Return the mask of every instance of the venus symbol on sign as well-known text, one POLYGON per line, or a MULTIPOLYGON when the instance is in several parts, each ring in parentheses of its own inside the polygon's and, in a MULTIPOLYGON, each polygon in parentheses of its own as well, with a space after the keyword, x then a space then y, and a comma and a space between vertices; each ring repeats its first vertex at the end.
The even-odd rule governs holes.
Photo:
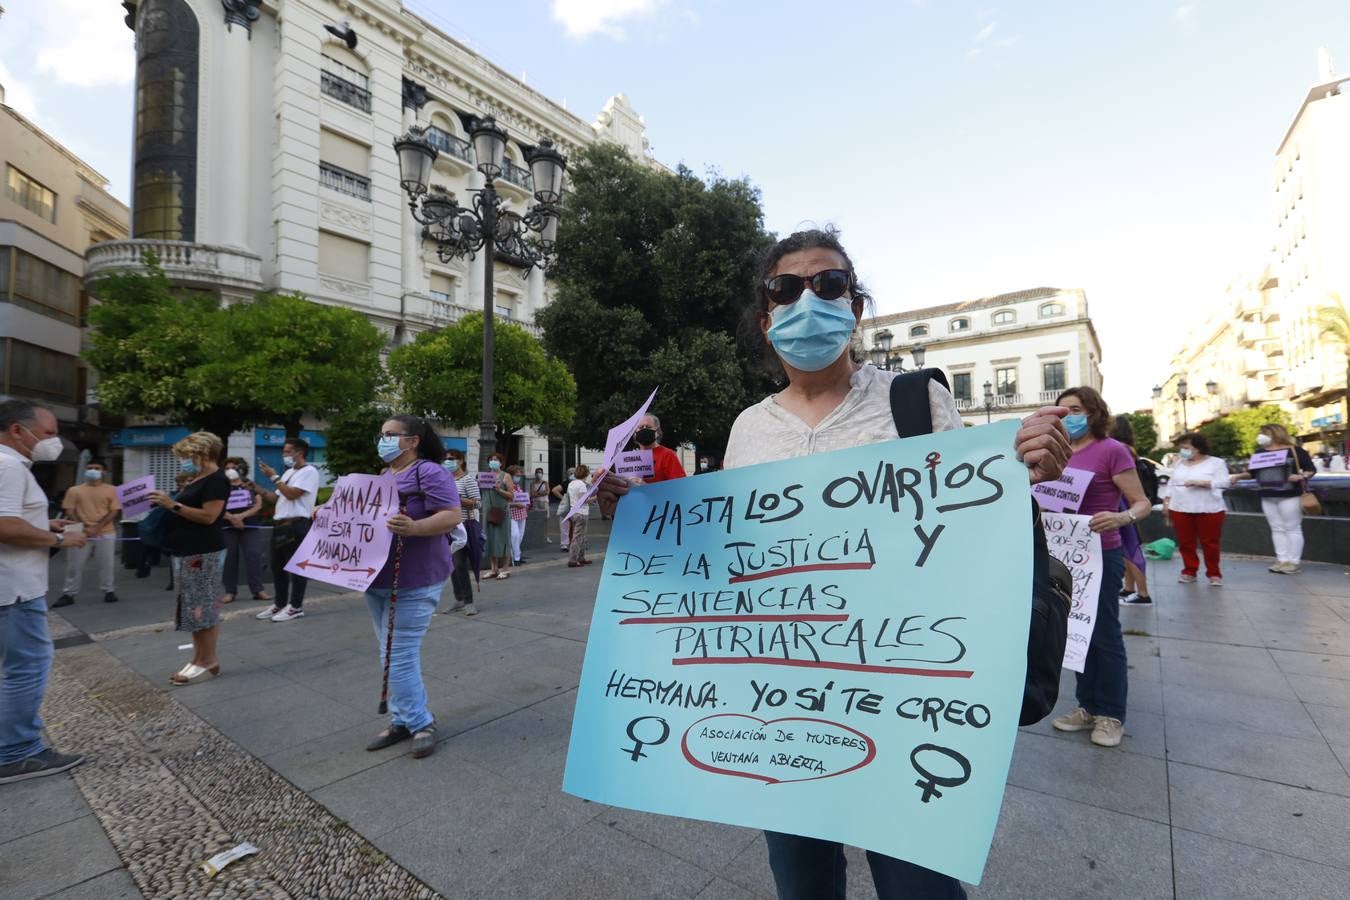
POLYGON ((634 741, 634 746, 630 748, 619 748, 622 752, 630 754, 630 758, 634 763, 648 755, 642 752, 643 746, 655 746, 665 742, 670 734, 670 726, 664 718, 656 716, 644 716, 633 719, 628 725, 626 731, 629 738, 634 741), (659 734, 651 739, 640 738, 635 732, 638 724, 649 720, 653 720, 659 724, 659 734))

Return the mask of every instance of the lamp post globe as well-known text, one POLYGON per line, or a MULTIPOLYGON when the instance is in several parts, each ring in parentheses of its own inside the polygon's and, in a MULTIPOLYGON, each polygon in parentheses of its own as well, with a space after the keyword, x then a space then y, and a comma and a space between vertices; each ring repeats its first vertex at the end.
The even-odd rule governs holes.
POLYGON ((893 343, 893 334, 887 329, 883 329, 874 333, 873 339, 875 345, 880 347, 884 354, 889 354, 893 343))
POLYGON ((541 205, 556 205, 561 201, 564 174, 566 166, 565 158, 556 149, 551 140, 546 138, 541 140, 534 150, 527 157, 535 190, 535 198, 541 205))
POLYGON ((424 138, 425 129, 414 125, 404 136, 394 142, 400 169, 400 184, 412 200, 428 190, 433 164, 439 152, 424 138))
POLYGON ((883 369, 886 367, 887 357, 886 351, 874 344, 868 353, 871 362, 876 368, 883 369))
POLYGON ((507 134, 490 116, 477 120, 470 134, 477 161, 477 168, 489 181, 500 175, 503 166, 507 134))
POLYGON ((920 369, 923 367, 926 356, 926 350, 922 343, 917 343, 912 349, 912 355, 915 368, 920 369))

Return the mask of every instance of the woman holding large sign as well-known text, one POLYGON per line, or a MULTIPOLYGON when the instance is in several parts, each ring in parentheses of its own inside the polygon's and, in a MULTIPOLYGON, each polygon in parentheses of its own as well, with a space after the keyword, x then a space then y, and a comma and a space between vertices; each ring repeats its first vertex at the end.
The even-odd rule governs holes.
POLYGON ((1056 401, 1070 412, 1064 421, 1074 451, 1068 467, 1093 473, 1076 512, 1090 517, 1090 529, 1100 534, 1103 556, 1096 617, 1083 671, 1077 678, 1078 709, 1053 721, 1054 729, 1067 732, 1091 730, 1091 743, 1106 747, 1118 746, 1123 736, 1128 689, 1126 652, 1119 619, 1118 594, 1123 579, 1124 559, 1120 529, 1147 518, 1153 507, 1144 492, 1129 448, 1107 435, 1113 421, 1108 406, 1095 388, 1079 387, 1064 391, 1056 401), (1122 495, 1129 506, 1121 510, 1122 495))
MULTIPOLYGON (((834 231, 810 230, 794 234, 777 243, 763 259, 754 300, 746 318, 768 351, 765 362, 785 388, 741 413, 733 426, 724 460, 726 470, 893 440, 899 436, 890 401, 892 373, 856 363, 847 349, 872 298, 858 281, 852 263, 834 231)), ((845 855, 839 842, 766 831, 770 864, 781 900, 845 897, 845 855)), ((866 853, 880 900, 899 898, 963 898, 966 893, 957 879, 878 852, 866 853)), ((1070 453, 1060 419, 1065 411, 1047 407, 1024 421, 1014 446, 1036 482, 1058 478, 1070 453)), ((962 418, 950 393, 937 382, 928 383, 929 410, 934 431, 963 428, 962 418)), ((628 490, 627 480, 609 474, 599 494, 602 507, 610 509, 628 490)))
POLYGON ((384 422, 377 443, 379 455, 389 466, 385 471, 397 478, 400 509, 387 520, 387 527, 396 537, 397 545, 366 593, 366 600, 388 676, 388 706, 391 724, 374 738, 366 749, 376 751, 411 738, 414 758, 426 757, 435 751, 436 729, 420 671, 420 646, 452 568, 450 545, 444 537, 462 521, 461 502, 453 477, 442 466, 446 451, 437 433, 423 420, 413 415, 399 415, 384 422))

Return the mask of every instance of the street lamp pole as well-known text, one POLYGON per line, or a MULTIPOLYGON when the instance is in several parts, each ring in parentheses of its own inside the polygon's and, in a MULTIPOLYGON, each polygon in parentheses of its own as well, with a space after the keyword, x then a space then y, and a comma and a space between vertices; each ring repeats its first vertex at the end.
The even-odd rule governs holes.
MULTIPOLYGON (((874 333, 872 346, 868 353, 869 358, 875 367, 886 371, 907 372, 903 364, 903 355, 899 352, 892 354, 893 336, 887 328, 874 333)), ((911 348, 914 364, 913 372, 922 369, 927 351, 921 342, 911 348)))
POLYGON ((1179 381, 1177 387, 1177 392, 1183 407, 1183 433, 1189 431, 1187 406, 1188 392, 1188 383, 1186 378, 1182 377, 1179 381))
POLYGON ((991 382, 987 381, 983 385, 983 392, 984 407, 986 411, 986 423, 989 424, 991 420, 992 409, 994 405, 994 398, 991 382))
POLYGON ((500 250, 527 268, 547 266, 554 258, 566 160, 546 138, 528 153, 535 203, 523 217, 506 210, 493 182, 504 172, 507 133, 490 117, 476 121, 470 136, 477 167, 484 179, 484 186, 473 193, 472 208, 462 206, 443 187, 430 185, 431 170, 439 151, 425 139, 425 130, 415 125, 393 145, 400 164, 400 181, 408 196, 413 219, 423 226, 423 239, 434 239, 441 262, 484 252, 483 348, 479 470, 487 470, 489 457, 497 450, 494 401, 495 260, 500 250))

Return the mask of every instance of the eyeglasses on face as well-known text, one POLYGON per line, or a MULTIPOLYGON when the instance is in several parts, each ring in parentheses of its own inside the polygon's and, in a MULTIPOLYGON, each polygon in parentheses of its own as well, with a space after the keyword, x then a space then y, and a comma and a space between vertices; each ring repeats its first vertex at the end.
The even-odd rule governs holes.
POLYGON ((767 279, 764 284, 767 295, 775 304, 783 305, 793 303, 798 299, 808 285, 814 294, 824 300, 836 300, 851 288, 852 278, 847 269, 826 269, 806 277, 793 274, 783 274, 767 279))

